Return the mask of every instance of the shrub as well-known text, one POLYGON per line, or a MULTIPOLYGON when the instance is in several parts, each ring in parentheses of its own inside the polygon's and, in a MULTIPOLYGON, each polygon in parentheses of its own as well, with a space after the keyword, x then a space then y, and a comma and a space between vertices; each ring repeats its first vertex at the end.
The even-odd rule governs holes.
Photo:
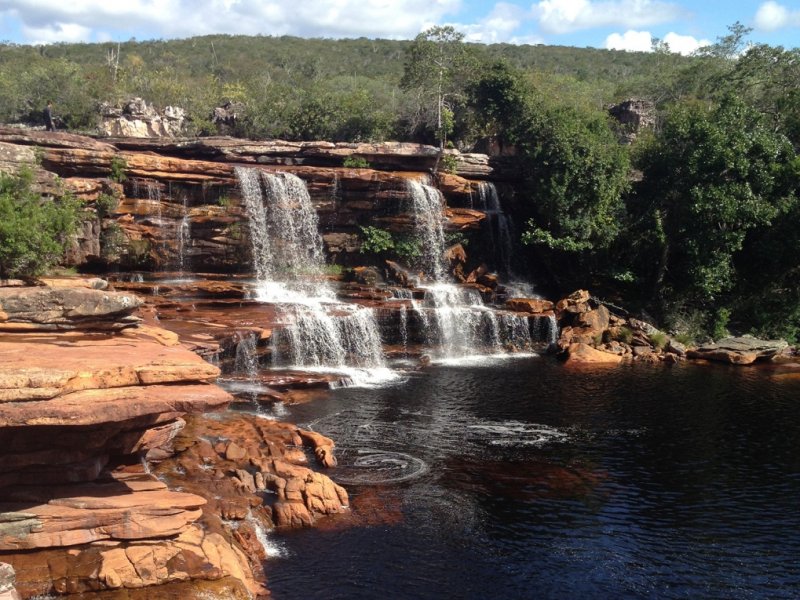
POLYGON ((454 155, 450 154, 445 154, 441 156, 440 163, 441 169, 446 172, 452 174, 456 174, 458 166, 458 161, 454 155))
POLYGON ((98 217, 102 219, 110 216, 116 209, 119 203, 119 199, 116 195, 101 193, 95 201, 95 205, 98 217))
POLYGON ((363 238, 360 251, 362 253, 373 253, 378 254, 396 249, 395 241, 391 233, 386 230, 370 226, 361 226, 363 238))
POLYGON ((43 198, 32 189, 33 173, 30 169, 24 168, 15 176, 0 174, 0 278, 37 276, 55 265, 62 258, 66 243, 75 232, 79 218, 78 203, 68 194, 59 199, 43 198))
POLYGON ((342 165, 346 168, 370 168, 369 162, 365 158, 358 156, 353 155, 345 157, 342 165))
POLYGON ((119 156, 115 156, 111 159, 110 168, 110 178, 116 182, 121 183, 127 180, 127 177, 125 171, 128 165, 125 159, 119 156))
POLYGON ((633 339, 633 332, 630 328, 624 327, 620 327, 616 336, 616 338, 618 341, 629 345, 633 339))
POLYGON ((668 339, 667 335, 661 332, 655 332, 650 335, 649 339, 654 348, 661 350, 667 345, 668 339))

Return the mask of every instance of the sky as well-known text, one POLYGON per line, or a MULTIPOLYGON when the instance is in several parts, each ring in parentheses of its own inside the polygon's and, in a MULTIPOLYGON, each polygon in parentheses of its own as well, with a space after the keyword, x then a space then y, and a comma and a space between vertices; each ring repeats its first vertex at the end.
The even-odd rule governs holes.
POLYGON ((800 45, 800 0, 723 1, 611 0, 395 0, 0 0, 0 41, 22 44, 44 44, 60 42, 98 42, 179 38, 216 33, 337 38, 375 38, 410 39, 433 25, 452 25, 465 34, 468 41, 488 43, 543 44, 648 51, 654 38, 667 42, 672 51, 687 54, 727 33, 727 27, 737 21, 752 29, 750 41, 793 48, 800 45))

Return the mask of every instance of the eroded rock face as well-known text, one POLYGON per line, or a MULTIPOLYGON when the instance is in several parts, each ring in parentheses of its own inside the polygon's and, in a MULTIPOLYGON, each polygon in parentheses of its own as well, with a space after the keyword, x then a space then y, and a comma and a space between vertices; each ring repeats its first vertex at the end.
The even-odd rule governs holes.
POLYGON ((14 570, 12 566, 6 563, 0 563, 0 600, 20 600, 20 597, 15 588, 15 583, 16 579, 14 570))
POLYGON ((141 98, 137 97, 129 100, 120 108, 106 104, 101 107, 101 116, 100 131, 107 136, 116 136, 138 138, 151 138, 174 137, 182 133, 185 116, 185 111, 179 107, 167 106, 161 113, 141 98))

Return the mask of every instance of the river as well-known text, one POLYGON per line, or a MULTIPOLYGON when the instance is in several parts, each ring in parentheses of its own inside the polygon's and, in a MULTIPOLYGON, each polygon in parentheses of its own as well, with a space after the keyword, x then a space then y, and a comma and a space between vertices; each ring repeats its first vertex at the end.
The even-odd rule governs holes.
POLYGON ((800 589, 800 372, 701 365, 651 366, 636 364, 605 370, 570 370, 547 356, 506 360, 478 360, 463 366, 431 366, 394 385, 378 389, 346 388, 332 391, 326 398, 290 407, 284 418, 335 438, 341 465, 327 473, 350 489, 355 525, 340 526, 335 518, 321 528, 272 534, 284 551, 265 565, 275 600, 307 599, 592 598, 798 598, 800 589))

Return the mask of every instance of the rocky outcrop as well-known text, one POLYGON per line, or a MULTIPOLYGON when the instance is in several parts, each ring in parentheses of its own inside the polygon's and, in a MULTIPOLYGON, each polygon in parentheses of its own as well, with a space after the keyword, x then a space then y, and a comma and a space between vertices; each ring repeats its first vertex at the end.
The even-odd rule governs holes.
POLYGON ((252 574, 250 560, 230 535, 205 531, 198 524, 207 501, 201 494, 172 490, 141 467, 140 459, 161 460, 171 455, 171 443, 185 425, 184 416, 226 407, 232 397, 212 383, 220 371, 180 345, 175 335, 141 323, 133 313, 142 302, 131 294, 101 290, 97 280, 81 280, 82 287, 66 288, 61 280, 51 280, 53 286, 0 288, 2 315, 0 339, 0 560, 16 568, 17 586, 23 597, 140 587, 198 580, 207 582, 227 580, 225 586, 191 584, 180 597, 202 597, 200 589, 230 588, 232 597, 251 597, 265 591, 252 574))
POLYGON ((120 107, 105 104, 100 107, 101 120, 99 129, 103 135, 137 138, 151 138, 174 137, 182 134, 186 112, 180 107, 167 106, 161 113, 141 98, 137 97, 129 100, 120 107))
POLYGON ((25 288, 0 288, 0 331, 17 332, 82 330, 86 331, 119 330, 136 325, 141 320, 133 314, 141 304, 140 300, 131 294, 119 293, 83 288, 57 288, 45 286, 25 288))
POLYGON ((119 265, 127 269, 189 270, 197 264, 214 271, 247 270, 250 264, 248 220, 243 209, 234 165, 245 165, 270 172, 289 171, 305 181, 317 212, 326 248, 339 264, 354 266, 363 262, 360 227, 370 225, 406 235, 414 227, 408 180, 422 180, 436 185, 447 199, 446 226, 449 231, 478 231, 486 220, 484 212, 472 208, 472 200, 479 195, 482 180, 499 178, 487 156, 446 151, 455 161, 457 173, 432 172, 441 162, 437 147, 400 143, 362 144, 336 144, 325 142, 248 141, 229 138, 161 139, 108 138, 103 142, 70 134, 0 128, 0 170, 5 163, 11 171, 39 156, 41 165, 35 168, 41 191, 56 195, 62 187, 71 191, 99 216, 86 220, 68 254, 67 264, 100 268, 119 265), (343 161, 354 156, 366 160, 371 168, 346 168, 343 161))
POLYGON ((724 338, 714 343, 703 345, 695 349, 688 351, 688 357, 693 358, 722 362, 735 365, 748 365, 758 361, 771 360, 787 350, 789 346, 785 340, 763 340, 750 336, 724 338))
POLYGON ((643 129, 652 129, 656 123, 656 112, 655 105, 652 101, 640 99, 630 99, 611 106, 608 111, 611 116, 618 121, 621 126, 620 135, 621 140, 625 143, 632 143, 643 129))

